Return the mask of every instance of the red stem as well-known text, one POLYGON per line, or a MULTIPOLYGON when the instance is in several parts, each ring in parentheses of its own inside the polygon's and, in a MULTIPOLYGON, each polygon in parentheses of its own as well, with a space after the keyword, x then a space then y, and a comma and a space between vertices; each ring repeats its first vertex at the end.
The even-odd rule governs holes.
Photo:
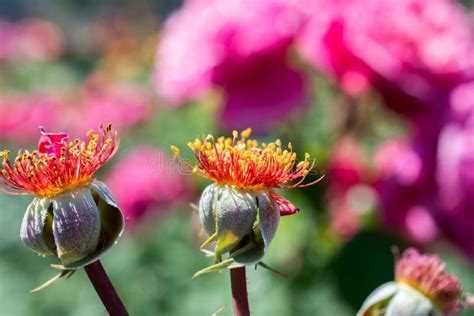
POLYGON ((233 299, 233 307, 235 316, 250 316, 246 280, 246 274, 245 267, 236 268, 230 269, 231 282, 231 286, 233 299))
POLYGON ((108 277, 106 272, 101 263, 100 260, 98 260, 84 267, 87 274, 97 293, 109 314, 113 316, 128 316, 128 313, 125 307, 108 277))

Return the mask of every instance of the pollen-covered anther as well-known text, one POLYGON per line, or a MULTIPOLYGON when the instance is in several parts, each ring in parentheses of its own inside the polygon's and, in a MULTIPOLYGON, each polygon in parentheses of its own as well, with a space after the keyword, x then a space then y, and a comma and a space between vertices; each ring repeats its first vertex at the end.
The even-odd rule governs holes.
POLYGON ((7 160, 9 157, 9 151, 5 150, 1 151, 0 152, 0 156, 5 160, 7 160))
POLYGON ((250 128, 249 128, 245 129, 245 130, 241 132, 241 137, 245 139, 249 137, 251 135, 252 129, 250 128))
POLYGON ((179 147, 178 149, 176 146, 171 146, 171 149, 174 155, 179 155, 180 153, 179 147))

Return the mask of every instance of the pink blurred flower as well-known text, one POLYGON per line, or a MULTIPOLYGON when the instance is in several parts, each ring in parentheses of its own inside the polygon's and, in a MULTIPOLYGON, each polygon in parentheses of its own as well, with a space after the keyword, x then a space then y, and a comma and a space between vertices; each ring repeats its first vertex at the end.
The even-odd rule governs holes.
POLYGON ((350 237, 356 234, 361 227, 363 215, 369 212, 373 209, 375 204, 376 194, 372 188, 368 185, 370 182, 370 173, 367 166, 362 152, 360 146, 354 138, 347 136, 339 141, 335 146, 331 155, 331 160, 329 164, 328 177, 331 181, 327 195, 329 202, 329 207, 332 229, 339 235, 343 237, 350 237))
POLYGON ((299 46, 304 55, 318 67, 334 75, 347 93, 355 95, 365 92, 371 85, 381 92, 389 106, 400 112, 410 114, 427 108, 442 107, 445 102, 439 102, 440 97, 445 97, 446 92, 462 80, 467 69, 472 69, 474 61, 472 57, 474 40, 472 26, 469 16, 459 4, 449 0, 436 0, 432 1, 418 0, 341 0, 337 1, 325 0, 317 0, 309 6, 314 11, 299 41, 299 46))
POLYGON ((64 50, 65 45, 63 35, 61 31, 57 25, 46 20, 38 19, 28 19, 17 22, 10 22, 0 19, 0 36, 2 43, 0 46, 0 60, 19 61, 29 60, 36 61, 47 61, 56 59, 64 50))
MULTIPOLYGON (((473 99, 466 98, 465 101, 470 102, 471 110, 470 115, 465 115, 462 121, 454 121, 444 127, 440 136, 437 157, 437 169, 436 173, 439 190, 439 206, 436 213, 439 224, 444 234, 452 241, 459 246, 470 259, 474 261, 474 104, 473 99)), ((458 104, 452 104, 458 108, 453 111, 463 112, 464 108, 459 108, 458 104)), ((472 84, 462 88, 470 87, 472 89, 474 85, 472 84)))
POLYGON ((96 126, 100 123, 112 123, 117 130, 123 130, 142 122, 148 118, 151 110, 151 95, 149 90, 130 84, 115 82, 112 78, 98 74, 94 74, 85 82, 79 91, 74 94, 65 95, 60 93, 54 96, 50 93, 36 93, 26 92, 22 95, 10 96, 0 96, 0 138, 26 142, 37 138, 38 127, 43 125, 46 129, 53 127, 60 128, 72 134, 85 134, 92 126, 96 126))
POLYGON ((180 170, 174 160, 165 155, 162 151, 156 148, 148 146, 142 146, 134 149, 116 163, 106 178, 106 183, 114 194, 125 215, 127 221, 131 224, 135 224, 153 211, 159 211, 173 203, 186 201, 192 193, 192 187, 180 170))
POLYGON ((357 95, 366 91, 370 88, 371 73, 367 66, 355 56, 349 49, 343 41, 343 32, 345 28, 345 20, 350 8, 357 3, 361 4, 362 1, 340 0, 330 1, 332 0, 300 0, 300 5, 308 11, 308 19, 300 34, 297 42, 299 50, 305 58, 318 68, 326 72, 333 74, 339 81, 343 89, 350 95, 357 95))
POLYGON ((438 235, 438 228, 432 213, 435 206, 436 187, 431 173, 430 164, 424 156, 428 155, 423 146, 418 146, 403 140, 389 140, 380 147, 375 156, 375 162, 377 177, 374 185, 378 193, 385 227, 394 232, 400 233, 420 245, 428 245, 434 242, 438 235))
POLYGON ((71 100, 65 116, 67 121, 67 129, 75 133, 82 133, 87 132, 90 127, 105 122, 113 124, 114 128, 120 131, 144 121, 148 118, 151 110, 151 95, 147 89, 130 84, 116 82, 111 78, 106 75, 96 73, 88 78, 83 85, 76 100, 71 100), (80 121, 76 117, 81 117, 80 121))
POLYGON ((458 85, 455 89, 453 89, 450 95, 449 101, 451 113, 451 117, 450 119, 461 124, 466 124, 470 125, 474 124, 474 81, 473 81, 458 85))
POLYGON ((290 63, 289 51, 303 22, 303 16, 296 6, 287 1, 279 0, 246 1, 238 0, 221 1, 217 0, 189 0, 178 12, 171 16, 164 27, 156 58, 155 84, 160 95, 171 104, 178 105, 202 96, 207 92, 215 89, 222 93, 224 105, 222 111, 222 119, 228 128, 242 129, 250 126, 255 129, 264 129, 276 121, 287 117, 304 104, 307 96, 306 83, 304 74, 290 63))
POLYGON ((39 126, 53 126, 58 119, 58 114, 62 106, 62 100, 47 94, 30 94, 32 95, 4 96, 0 96, 0 139, 10 139, 15 141, 26 142, 37 139, 38 129, 39 126))

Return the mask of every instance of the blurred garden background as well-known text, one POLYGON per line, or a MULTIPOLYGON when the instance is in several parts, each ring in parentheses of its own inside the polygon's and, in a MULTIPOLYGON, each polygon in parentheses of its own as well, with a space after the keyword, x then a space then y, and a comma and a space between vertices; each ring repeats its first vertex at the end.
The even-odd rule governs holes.
MULTIPOLYGON (((185 150, 187 141, 212 133, 217 136, 250 127, 261 141, 277 139, 291 143, 298 154, 310 153, 316 157, 318 174, 326 177, 315 186, 282 192, 302 210, 298 215, 283 217, 265 263, 288 274, 287 279, 261 269, 248 272, 250 303, 254 315, 354 315, 368 294, 379 285, 393 279, 393 245, 402 249, 411 245, 440 255, 447 263, 449 271, 459 276, 467 293, 474 290, 474 1, 426 0, 218 0, 93 1, 85 0, 0 0, 0 147, 16 152, 20 148, 35 149, 41 125, 49 132, 64 131, 79 137, 102 122, 111 123, 119 132, 121 143, 118 153, 97 175, 115 194, 127 218, 126 230, 120 242, 102 257, 102 262, 132 315, 210 315, 220 309, 219 315, 232 315, 228 273, 212 273, 193 281, 190 276, 213 262, 199 252, 199 245, 206 238, 189 203, 196 203, 206 183, 179 171, 168 148, 173 144, 181 148, 183 157, 193 160, 192 151, 185 150)), ((83 271, 33 295, 29 291, 56 274, 49 266, 55 260, 38 257, 20 243, 19 226, 30 199, 0 195, 0 315, 100 315, 106 313, 83 271)), ((461 315, 474 315, 472 308, 461 315)))

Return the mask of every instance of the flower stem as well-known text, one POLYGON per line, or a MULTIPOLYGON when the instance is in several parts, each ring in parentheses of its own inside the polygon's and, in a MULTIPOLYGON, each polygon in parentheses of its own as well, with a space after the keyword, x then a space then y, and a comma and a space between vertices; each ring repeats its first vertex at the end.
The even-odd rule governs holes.
POLYGON ((248 299, 246 280, 246 272, 245 267, 240 267, 231 269, 230 268, 231 281, 231 285, 233 300, 233 307, 235 316, 249 316, 250 314, 248 299))
POLYGON ((100 261, 98 260, 84 267, 87 274, 97 293, 109 314, 115 316, 124 316, 129 315, 125 307, 112 284, 107 274, 100 261))

